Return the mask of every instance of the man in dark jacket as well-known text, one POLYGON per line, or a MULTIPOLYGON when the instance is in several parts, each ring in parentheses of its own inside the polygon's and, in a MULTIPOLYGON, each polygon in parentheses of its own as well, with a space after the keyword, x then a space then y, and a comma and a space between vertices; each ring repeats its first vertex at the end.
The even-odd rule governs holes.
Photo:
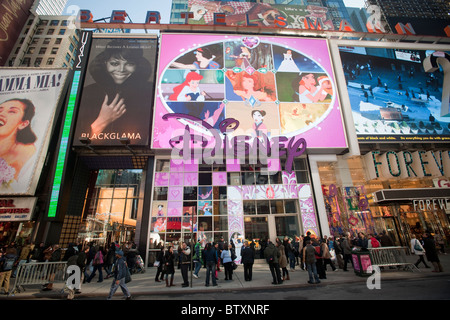
POLYGON ((439 259, 435 241, 431 234, 427 231, 423 236, 423 241, 424 243, 423 248, 424 248, 427 259, 427 260, 433 264, 434 268, 433 272, 443 272, 443 268, 441 264, 439 259))
POLYGON ((116 250, 116 255, 117 259, 114 265, 114 272, 113 270, 114 278, 111 287, 110 292, 107 299, 111 300, 113 296, 120 285, 122 291, 126 298, 126 300, 131 300, 131 295, 126 285, 125 280, 128 271, 128 267, 126 263, 124 258, 124 254, 122 250, 116 250))
POLYGON ((216 270, 216 266, 218 262, 218 255, 216 250, 214 246, 211 245, 211 243, 207 243, 204 250, 203 251, 203 260, 207 270, 206 271, 206 275, 205 286, 209 286, 209 282, 210 276, 211 275, 213 286, 217 286, 217 283, 215 275, 216 270))
POLYGON ((241 250, 241 261, 244 267, 244 277, 245 281, 251 281, 252 279, 252 268, 254 263, 255 253, 254 249, 250 246, 248 241, 244 241, 244 246, 241 250))
POLYGON ((279 262, 280 254, 278 250, 275 246, 271 241, 270 238, 267 242, 267 246, 264 251, 264 256, 269 265, 270 270, 273 278, 273 280, 272 284, 282 284, 281 271, 280 272, 279 262))

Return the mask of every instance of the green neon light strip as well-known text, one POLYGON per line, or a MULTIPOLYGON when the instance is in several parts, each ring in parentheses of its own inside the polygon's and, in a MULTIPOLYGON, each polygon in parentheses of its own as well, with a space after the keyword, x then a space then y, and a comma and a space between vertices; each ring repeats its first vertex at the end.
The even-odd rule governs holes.
POLYGON ((80 75, 81 71, 75 71, 68 104, 67 109, 59 151, 58 156, 51 196, 48 214, 48 218, 56 217, 56 214, 58 203, 61 186, 62 178, 67 151, 68 142, 72 124, 73 120, 73 116, 75 105, 79 84, 80 75))

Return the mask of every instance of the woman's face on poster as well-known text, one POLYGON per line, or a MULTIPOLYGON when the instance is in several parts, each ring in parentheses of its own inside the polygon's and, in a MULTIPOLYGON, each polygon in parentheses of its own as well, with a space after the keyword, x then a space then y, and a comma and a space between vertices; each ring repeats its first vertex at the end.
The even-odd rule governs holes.
POLYGON ((313 74, 309 74, 304 76, 303 75, 302 79, 306 86, 307 85, 315 85, 316 83, 315 76, 313 74))
POLYGON ((260 112, 254 112, 253 115, 254 122, 257 123, 261 122, 263 119, 264 118, 260 112))
POLYGON ((188 84, 191 90, 194 91, 199 87, 200 80, 191 80, 188 84))
POLYGON ((106 69, 116 84, 121 84, 125 82, 136 70, 136 63, 123 59, 116 58, 111 56, 106 62, 106 69))
POLYGON ((253 90, 254 88, 254 80, 252 78, 244 77, 242 81, 242 85, 244 89, 245 90, 253 90))
POLYGON ((0 137, 9 136, 15 131, 24 129, 25 127, 29 125, 29 120, 23 121, 23 117, 25 112, 25 105, 19 101, 11 100, 13 101, 8 101, 0 105, 0 137))

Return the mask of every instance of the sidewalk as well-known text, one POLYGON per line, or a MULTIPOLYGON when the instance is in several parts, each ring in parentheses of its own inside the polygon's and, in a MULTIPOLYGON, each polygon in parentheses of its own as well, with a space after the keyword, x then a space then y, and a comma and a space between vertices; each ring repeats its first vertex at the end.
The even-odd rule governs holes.
MULTIPOLYGON (((233 274, 233 281, 224 281, 224 269, 218 273, 218 286, 205 287, 206 269, 202 268, 198 279, 192 278, 192 287, 181 288, 182 279, 180 270, 176 270, 174 281, 175 287, 166 288, 164 281, 155 283, 156 268, 148 268, 145 273, 134 274, 128 288, 133 296, 146 295, 173 294, 189 294, 203 292, 208 292, 246 290, 253 291, 286 288, 298 288, 316 286, 337 285, 347 283, 363 283, 367 282, 367 277, 361 277, 356 275, 350 264, 348 273, 341 270, 332 272, 329 265, 327 272, 327 279, 321 280, 321 284, 315 285, 308 284, 308 272, 302 270, 297 266, 295 272, 289 272, 290 280, 286 280, 280 285, 271 285, 272 279, 268 265, 263 262, 254 264, 252 281, 244 281, 243 266, 239 265, 233 274)), ((433 268, 427 269, 421 264, 417 272, 385 268, 381 272, 381 281, 417 279, 427 277, 441 277, 450 275, 450 254, 444 255, 439 255, 444 272, 440 273, 432 272, 433 268)), ((68 294, 61 294, 63 283, 55 283, 53 291, 40 291, 41 285, 33 285, 25 286, 26 291, 7 296, 1 295, 0 300, 38 299, 42 298, 49 299, 65 299, 68 294)), ((106 279, 101 283, 97 283, 98 275, 91 282, 83 284, 81 288, 82 293, 74 297, 92 298, 104 301, 108 295, 112 281, 112 279, 106 279)), ((113 300, 122 300, 123 296, 120 287, 115 295, 113 300)), ((413 263, 418 259, 414 256, 408 256, 408 261, 413 263)), ((14 287, 15 279, 11 279, 10 290, 14 287)))

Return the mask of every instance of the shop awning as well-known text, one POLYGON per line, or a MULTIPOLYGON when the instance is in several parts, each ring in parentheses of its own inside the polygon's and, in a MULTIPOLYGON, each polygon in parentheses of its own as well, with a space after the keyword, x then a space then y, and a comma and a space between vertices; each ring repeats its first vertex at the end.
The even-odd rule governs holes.
POLYGON ((410 203, 414 200, 435 199, 450 198, 450 188, 417 188, 413 189, 385 189, 374 192, 374 201, 379 204, 396 203, 410 203))

